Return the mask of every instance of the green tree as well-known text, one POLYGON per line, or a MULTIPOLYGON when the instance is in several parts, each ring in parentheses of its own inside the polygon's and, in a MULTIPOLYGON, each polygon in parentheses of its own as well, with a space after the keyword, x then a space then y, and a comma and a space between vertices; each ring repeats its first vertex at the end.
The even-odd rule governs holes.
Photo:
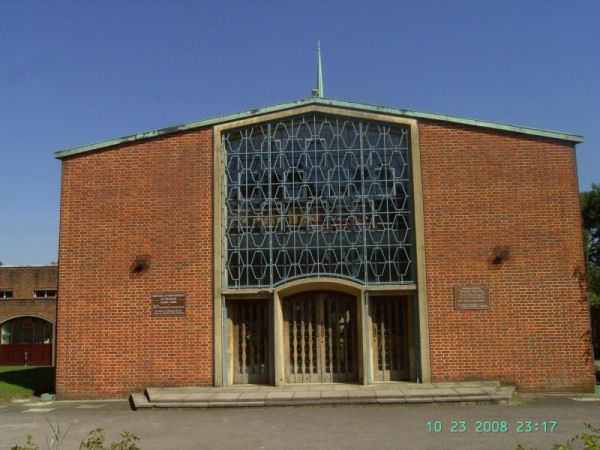
POLYGON ((592 190, 580 193, 580 202, 582 214, 584 245, 586 264, 587 292, 591 310, 594 347, 596 357, 600 359, 600 185, 592 184, 592 190))
POLYGON ((580 200, 582 215, 582 220, 584 231, 584 247, 586 259, 586 269, 588 290, 590 305, 596 308, 600 308, 600 185, 592 184, 592 190, 580 194, 580 200))

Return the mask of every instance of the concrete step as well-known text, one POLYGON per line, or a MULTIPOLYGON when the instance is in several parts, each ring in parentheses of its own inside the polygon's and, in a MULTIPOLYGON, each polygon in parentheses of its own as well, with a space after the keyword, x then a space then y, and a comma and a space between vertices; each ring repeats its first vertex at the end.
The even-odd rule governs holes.
POLYGON ((145 393, 132 393, 130 396, 130 402, 132 406, 133 409, 148 408, 152 408, 153 406, 146 396, 145 393))
POLYGON ((353 404, 403 404, 457 402, 467 402, 508 403, 512 400, 515 390, 514 386, 501 386, 495 382, 467 382, 462 383, 419 384, 415 383, 379 383, 366 386, 351 384, 288 385, 283 387, 263 386, 239 386, 219 388, 210 387, 186 388, 147 388, 144 393, 133 393, 130 398, 133 409, 152 408, 192 408, 314 405, 353 404))

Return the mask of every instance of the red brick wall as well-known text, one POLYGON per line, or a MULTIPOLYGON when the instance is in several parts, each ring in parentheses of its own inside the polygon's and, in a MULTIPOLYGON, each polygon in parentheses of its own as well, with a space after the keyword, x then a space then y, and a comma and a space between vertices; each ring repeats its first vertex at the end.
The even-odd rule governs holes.
POLYGON ((554 391, 593 390, 593 379, 588 308, 580 275, 584 267, 578 195, 575 153, 571 145, 545 139, 435 122, 423 122, 419 125, 423 188, 429 325, 432 382, 489 379, 515 385, 521 390, 554 391), (488 285, 492 305, 488 310, 458 311, 454 309, 453 287, 462 285, 488 285), (509 257, 501 264, 491 264, 493 249, 497 246, 508 247, 509 257))
POLYGON ((56 316, 56 299, 52 298, 46 298, 34 300, 23 300, 34 298, 35 289, 57 289, 58 268, 55 264, 48 266, 0 266, 0 290, 9 289, 13 291, 13 298, 0 298, 0 324, 9 319, 18 316, 27 316, 29 315, 41 317, 54 323, 56 316))
POLYGON ((63 161, 59 263, 59 288, 56 389, 59 398, 105 398, 122 396, 149 386, 212 385, 212 366, 212 129, 202 129, 162 137, 68 158, 63 161), (183 317, 151 317, 150 301, 152 293, 170 293, 185 292, 187 301, 187 315, 183 317), (139 274, 130 273, 133 262, 139 255, 148 255, 149 269, 139 274))
POLYGON ((32 298, 36 289, 57 289, 58 268, 56 264, 48 266, 0 266, 0 290, 9 289, 13 290, 13 297, 22 298, 32 298))

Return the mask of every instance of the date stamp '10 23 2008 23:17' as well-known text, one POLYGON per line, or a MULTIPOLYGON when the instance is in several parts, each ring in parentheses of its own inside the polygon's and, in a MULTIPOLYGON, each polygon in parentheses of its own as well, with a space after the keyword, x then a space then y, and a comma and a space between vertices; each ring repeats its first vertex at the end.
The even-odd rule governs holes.
POLYGON ((502 433, 512 431, 519 433, 530 433, 534 432, 551 433, 555 431, 558 421, 535 421, 527 420, 517 421, 511 424, 507 421, 489 420, 478 420, 473 423, 463 420, 455 420, 445 424, 441 421, 431 421, 427 422, 427 431, 433 433, 440 433, 445 431, 452 433, 463 433, 473 429, 477 433, 502 433))

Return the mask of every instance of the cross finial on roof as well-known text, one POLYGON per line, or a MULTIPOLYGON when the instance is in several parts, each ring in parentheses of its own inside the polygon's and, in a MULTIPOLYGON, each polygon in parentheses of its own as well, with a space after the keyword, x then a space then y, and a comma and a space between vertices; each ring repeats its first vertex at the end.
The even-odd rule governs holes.
POLYGON ((318 71, 317 76, 317 89, 313 89, 313 95, 317 96, 318 97, 324 97, 323 81, 322 76, 321 54, 320 45, 320 41, 318 41, 318 57, 317 66, 318 64, 317 71, 318 71))

